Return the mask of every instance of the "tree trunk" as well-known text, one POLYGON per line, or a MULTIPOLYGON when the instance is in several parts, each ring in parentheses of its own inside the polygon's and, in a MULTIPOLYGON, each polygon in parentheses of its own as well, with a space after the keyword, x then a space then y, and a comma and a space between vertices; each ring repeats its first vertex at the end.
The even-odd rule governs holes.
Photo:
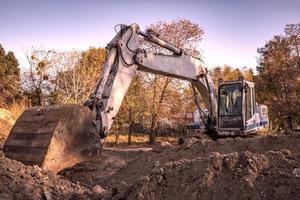
POLYGON ((155 114, 156 116, 155 107, 155 101, 157 94, 156 85, 157 79, 157 75, 155 75, 153 83, 153 91, 152 104, 151 108, 152 106, 151 113, 151 124, 150 131, 149 142, 150 144, 154 144, 155 140, 155 137, 153 129, 155 124, 155 117, 156 119, 155 114))
POLYGON ((115 128, 115 132, 116 130, 115 135, 115 145, 118 145, 119 141, 118 143, 119 135, 119 128, 118 130, 119 126, 118 128, 118 123, 116 119, 115 128))
POLYGON ((128 145, 131 145, 131 138, 133 125, 132 114, 132 108, 130 108, 129 113, 129 119, 130 123, 128 137, 128 145))
POLYGON ((156 131, 155 133, 156 121, 156 115, 158 114, 154 113, 153 114, 151 120, 151 126, 150 133, 149 142, 150 144, 154 144, 155 143, 155 139, 156 135, 155 136, 156 131))
POLYGON ((171 78, 169 77, 167 77, 164 84, 160 95, 158 104, 155 110, 155 99, 157 95, 156 86, 155 87, 156 82, 156 78, 155 77, 154 88, 154 93, 152 101, 152 110, 151 125, 151 129, 150 136, 149 140, 150 144, 154 144, 155 143, 155 139, 157 131, 157 117, 159 110, 160 112, 161 105, 164 99, 167 87, 171 81, 171 78))

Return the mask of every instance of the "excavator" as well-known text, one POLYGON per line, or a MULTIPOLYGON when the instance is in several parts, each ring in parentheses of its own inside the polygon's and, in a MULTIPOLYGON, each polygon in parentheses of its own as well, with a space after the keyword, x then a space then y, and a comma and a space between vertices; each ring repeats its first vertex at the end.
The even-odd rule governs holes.
POLYGON ((126 93, 135 74, 140 71, 167 76, 189 81, 196 92, 200 94, 207 111, 203 113, 202 122, 207 133, 213 133, 219 136, 243 136, 256 133, 268 123, 267 106, 256 104, 254 84, 243 79, 228 81, 219 80, 218 87, 215 87, 209 72, 203 65, 202 61, 185 50, 178 48, 160 37, 160 35, 152 30, 142 31, 136 23, 131 25, 120 25, 120 29, 115 36, 107 46, 107 58, 100 76, 93 91, 84 105, 62 105, 35 107, 27 109, 17 120, 10 132, 3 149, 5 156, 30 165, 37 165, 47 170, 58 171, 99 154, 106 136, 108 135, 126 93), (165 49, 169 54, 146 52, 144 42, 149 42, 165 49))

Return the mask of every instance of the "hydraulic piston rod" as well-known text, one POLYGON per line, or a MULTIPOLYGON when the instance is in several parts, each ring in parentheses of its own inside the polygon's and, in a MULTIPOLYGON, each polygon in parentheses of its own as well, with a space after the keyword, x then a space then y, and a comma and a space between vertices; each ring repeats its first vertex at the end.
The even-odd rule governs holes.
POLYGON ((163 40, 164 39, 159 38, 157 34, 156 36, 153 31, 149 31, 148 29, 147 33, 140 31, 139 30, 139 34, 145 38, 145 40, 147 40, 148 41, 156 44, 171 51, 176 55, 181 55, 182 51, 182 50, 176 47, 168 42, 163 40))

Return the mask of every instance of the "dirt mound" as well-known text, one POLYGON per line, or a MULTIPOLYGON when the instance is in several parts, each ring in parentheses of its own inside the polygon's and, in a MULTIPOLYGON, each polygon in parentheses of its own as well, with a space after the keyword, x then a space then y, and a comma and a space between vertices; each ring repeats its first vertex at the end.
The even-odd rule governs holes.
POLYGON ((115 199, 143 199, 147 200, 164 199, 168 200, 175 199, 300 199, 300 135, 239 139, 223 139, 216 141, 204 139, 188 139, 182 145, 174 146, 168 143, 163 143, 154 147, 151 152, 146 149, 103 149, 103 156, 94 160, 78 164, 62 171, 57 175, 34 166, 26 166, 16 161, 5 158, 0 151, 0 199, 104 199, 108 200, 115 199))
POLYGON ((82 163, 80 163, 70 168, 68 168, 60 172, 61 175, 68 178, 71 182, 77 182, 87 187, 93 187, 98 184, 98 185, 105 186, 104 189, 109 189, 108 185, 110 184, 110 178, 121 169, 126 168, 127 164, 139 158, 144 155, 144 151, 136 150, 132 151, 123 150, 123 151, 104 149, 100 158, 95 160, 82 163))
POLYGON ((278 152, 270 151, 265 154, 258 154, 247 151, 239 153, 221 154, 217 152, 211 153, 209 157, 196 157, 192 159, 182 159, 166 163, 162 166, 157 163, 147 176, 143 176, 137 179, 131 184, 127 185, 123 183, 119 185, 112 190, 112 196, 106 199, 175 199, 300 199, 300 156, 297 157, 287 150, 283 150, 278 152))
POLYGON ((0 199, 48 199, 46 200, 55 199, 85 199, 89 198, 93 196, 93 192, 87 188, 80 185, 61 178, 58 176, 50 172, 44 171, 37 166, 26 166, 19 162, 5 158, 2 152, 0 152, 0 199))
POLYGON ((300 143, 300 135, 292 135, 287 136, 248 138, 222 139, 217 141, 192 139, 187 140, 183 145, 175 146, 165 143, 154 147, 152 151, 136 154, 129 159, 121 153, 112 157, 109 155, 101 161, 93 161, 80 164, 61 172, 67 179, 79 182, 84 185, 92 186, 98 184, 110 191, 104 199, 268 199, 272 198, 277 199, 300 199, 300 159, 299 155, 300 143), (89 175, 83 178, 85 169, 89 175), (98 165, 103 167, 94 167, 98 165), (81 171, 77 177, 78 171, 81 171))

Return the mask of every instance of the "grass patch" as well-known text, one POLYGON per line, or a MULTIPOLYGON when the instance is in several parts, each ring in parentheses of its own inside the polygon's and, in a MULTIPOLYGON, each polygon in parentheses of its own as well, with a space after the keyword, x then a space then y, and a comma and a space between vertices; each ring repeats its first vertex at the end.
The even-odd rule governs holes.
POLYGON ((5 107, 5 109, 9 111, 11 116, 14 120, 18 120, 17 119, 27 108, 26 104, 23 102, 19 102, 21 103, 14 103, 10 105, 5 107))
MULTIPOLYGON (((131 142, 134 143, 148 143, 149 141, 149 135, 141 134, 133 134, 131 137, 131 142)), ((128 134, 121 134, 117 136, 118 138, 117 137, 118 144, 126 143, 127 145, 128 141, 128 134)), ((116 136, 115 134, 111 134, 106 137, 105 142, 110 143, 116 143, 116 136)))
MULTIPOLYGON (((115 134, 111 134, 106 137, 105 142, 108 146, 115 145, 119 145, 123 146, 128 144, 128 134, 119 134, 117 140, 118 141, 116 144, 116 136, 115 134)), ((145 134, 132 134, 131 139, 131 144, 134 145, 144 145, 149 144, 149 135, 145 134)), ((178 139, 177 137, 165 136, 160 136, 156 137, 156 143, 165 142, 167 142, 175 144, 177 143, 178 139)))

